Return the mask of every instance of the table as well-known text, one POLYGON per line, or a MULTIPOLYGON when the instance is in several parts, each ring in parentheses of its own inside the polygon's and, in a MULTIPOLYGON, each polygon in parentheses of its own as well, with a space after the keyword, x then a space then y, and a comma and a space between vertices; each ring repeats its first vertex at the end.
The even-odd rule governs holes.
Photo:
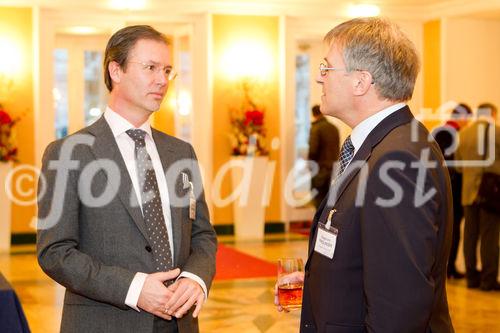
POLYGON ((29 333, 30 331, 29 327, 17 295, 3 275, 0 272, 0 331, 3 333, 29 333))

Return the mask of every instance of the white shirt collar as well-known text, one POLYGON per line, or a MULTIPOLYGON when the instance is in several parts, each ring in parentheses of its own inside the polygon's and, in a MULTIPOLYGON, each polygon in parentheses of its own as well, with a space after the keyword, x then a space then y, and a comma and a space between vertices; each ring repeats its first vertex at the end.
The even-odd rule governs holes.
MULTIPOLYGON (((111 129, 115 138, 121 135, 130 129, 135 129, 135 126, 133 125, 126 119, 114 111, 108 106, 107 106, 104 113, 104 117, 111 129)), ((149 119, 141 125, 138 129, 143 129, 152 139, 152 132, 150 123, 149 119)))
POLYGON ((387 108, 380 111, 376 113, 364 120, 355 127, 352 131, 351 136, 351 140, 356 152, 357 152, 367 137, 376 126, 383 120, 391 114, 400 109, 406 105, 405 103, 398 103, 393 105, 392 105, 387 108))

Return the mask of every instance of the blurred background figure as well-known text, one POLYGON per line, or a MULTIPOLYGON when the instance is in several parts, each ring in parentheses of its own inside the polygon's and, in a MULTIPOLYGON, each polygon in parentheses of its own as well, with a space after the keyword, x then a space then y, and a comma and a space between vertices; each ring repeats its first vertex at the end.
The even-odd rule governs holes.
POLYGON ((316 190, 317 192, 312 201, 316 210, 328 193, 330 186, 333 163, 338 160, 339 152, 339 132, 336 126, 329 122, 321 113, 319 104, 312 107, 312 114, 313 120, 311 126, 309 140, 309 147, 308 160, 313 161, 318 164, 319 170, 317 174, 311 178, 311 190, 316 190))
POLYGON ((456 156, 459 160, 480 162, 486 159, 490 159, 494 162, 487 166, 477 163, 477 166, 463 167, 460 170, 463 176, 462 201, 465 216, 464 237, 464 255, 466 270, 467 288, 479 288, 485 291, 500 291, 500 285, 497 280, 499 259, 499 237, 500 215, 497 211, 488 209, 481 205, 478 194, 483 174, 487 172, 500 175, 500 127, 490 121, 496 121, 497 109, 493 104, 486 103, 479 105, 477 119, 471 124, 460 131, 460 144, 457 150, 456 156), (477 268, 477 245, 480 240, 481 272, 477 268), (494 156, 488 156, 489 149, 478 149, 485 146, 484 142, 488 145, 495 145, 494 156), (494 140, 485 141, 485 136, 490 130, 494 130, 494 140))
MULTIPOLYGON (((460 103, 452 110, 450 119, 443 125, 435 129, 432 133, 440 148, 444 156, 446 161, 453 161, 455 158, 455 153, 459 142, 458 135, 459 130, 466 125, 472 114, 471 108, 466 103, 460 103)), ((453 211, 454 215, 453 222, 452 245, 448 262, 447 277, 450 278, 460 279, 464 277, 464 274, 458 271, 456 267, 456 260, 459 246, 461 229, 460 227, 463 216, 463 207, 461 203, 462 179, 462 175, 452 166, 448 166, 451 181, 453 198, 453 211)))

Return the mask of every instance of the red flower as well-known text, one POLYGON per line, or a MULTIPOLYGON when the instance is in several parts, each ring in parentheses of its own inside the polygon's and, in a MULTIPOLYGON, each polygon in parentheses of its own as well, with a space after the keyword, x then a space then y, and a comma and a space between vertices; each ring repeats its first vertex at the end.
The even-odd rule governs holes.
POLYGON ((259 126, 263 125, 263 116, 264 118, 263 112, 262 112, 258 110, 251 110, 245 112, 245 125, 249 125, 250 124, 254 125, 259 126))
POLYGON ((14 142, 12 140, 12 128, 17 121, 17 119, 12 119, 6 111, 0 105, 0 162, 17 161, 17 149, 14 142))
POLYGON ((259 110, 247 95, 245 101, 245 102, 240 109, 231 108, 231 117, 230 119, 232 128, 230 136, 232 149, 232 155, 238 156, 241 155, 247 155, 258 156, 267 155, 268 152, 265 146, 265 137, 266 135, 264 127, 264 111, 259 110))
POLYGON ((244 125, 247 126, 252 122, 252 120, 251 111, 247 111, 245 112, 245 116, 244 125))
POLYGON ((0 125, 6 124, 10 124, 12 121, 12 120, 8 113, 7 114, 4 110, 0 109, 0 125))

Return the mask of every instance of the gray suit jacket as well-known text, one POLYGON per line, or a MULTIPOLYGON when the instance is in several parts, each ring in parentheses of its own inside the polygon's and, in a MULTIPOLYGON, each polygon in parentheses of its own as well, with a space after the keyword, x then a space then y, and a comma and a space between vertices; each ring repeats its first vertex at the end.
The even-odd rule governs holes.
MULTIPOLYGON (((116 142, 106 121, 103 117, 92 125, 70 136, 52 143, 46 149, 43 159, 42 175, 39 188, 39 217, 37 247, 39 265, 48 275, 66 288, 61 328, 61 332, 152 332, 154 316, 144 311, 137 312, 125 305, 125 299, 131 282, 136 272, 155 273, 152 255, 141 210, 134 192, 130 177, 116 142), (116 172, 107 174, 102 168, 92 177, 84 171, 94 166, 102 166, 109 162, 117 165, 116 172), (116 192, 103 207, 95 206, 89 198, 89 191, 95 198, 104 195, 106 191, 116 192), (61 160, 68 151, 67 147, 72 141, 83 139, 90 143, 75 145, 70 156, 73 161, 62 166, 61 160), (66 167, 70 170, 65 173, 61 170, 66 167), (119 177, 119 182, 112 182, 119 177), (54 169, 59 165, 60 171, 54 169)), ((215 271, 216 235, 210 223, 198 166, 194 151, 189 144, 153 129, 153 136, 165 173, 178 160, 188 160, 184 168, 172 174, 167 174, 168 189, 170 198, 174 249, 174 266, 200 276, 209 290, 215 271), (189 193, 185 188, 181 171, 188 174, 197 194, 196 219, 189 219, 189 193), (180 198, 177 204, 174 198, 180 198)), ((190 312, 177 322, 180 333, 198 332, 198 324, 190 312)))

